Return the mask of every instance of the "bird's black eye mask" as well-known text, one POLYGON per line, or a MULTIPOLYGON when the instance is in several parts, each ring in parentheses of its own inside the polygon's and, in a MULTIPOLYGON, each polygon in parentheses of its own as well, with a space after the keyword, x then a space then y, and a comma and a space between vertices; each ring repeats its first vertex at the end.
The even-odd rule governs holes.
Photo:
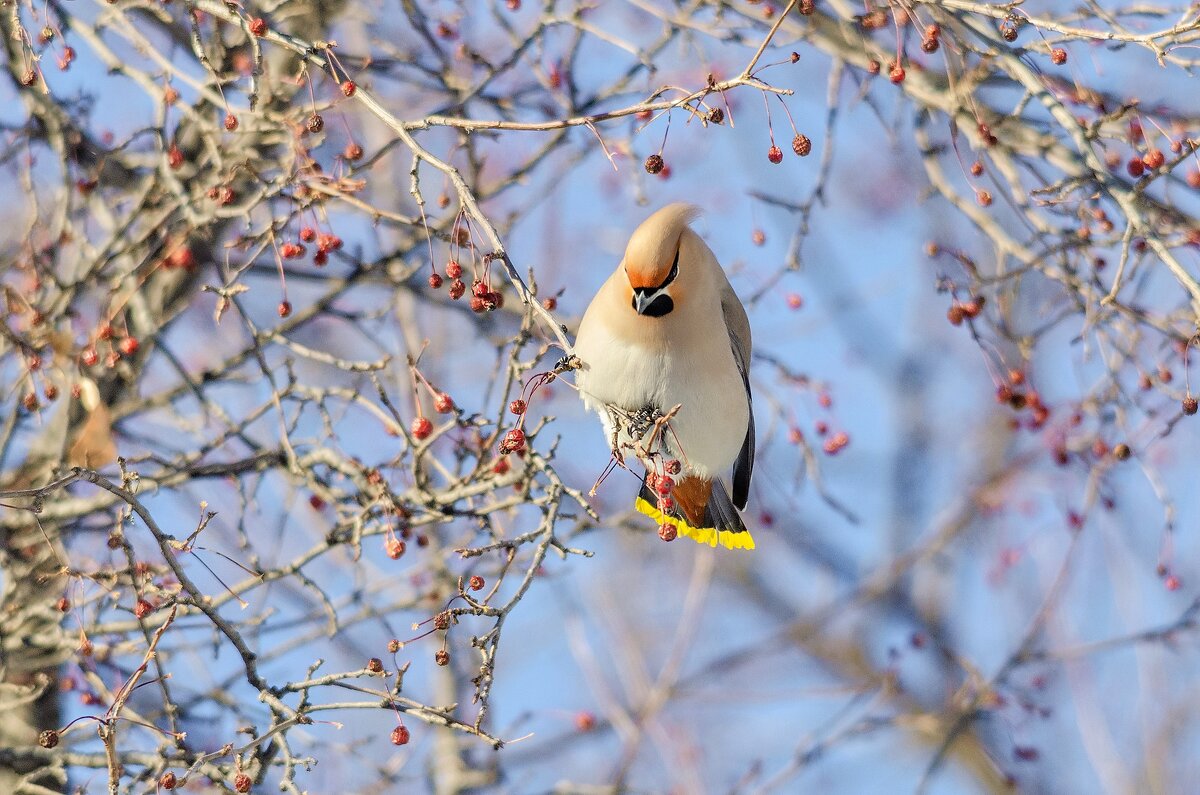
POLYGON ((677 278, 679 266, 679 248, 678 246, 671 270, 664 281, 656 287, 634 288, 631 306, 638 314, 650 317, 662 317, 673 311, 674 306, 672 298, 664 291, 677 278))

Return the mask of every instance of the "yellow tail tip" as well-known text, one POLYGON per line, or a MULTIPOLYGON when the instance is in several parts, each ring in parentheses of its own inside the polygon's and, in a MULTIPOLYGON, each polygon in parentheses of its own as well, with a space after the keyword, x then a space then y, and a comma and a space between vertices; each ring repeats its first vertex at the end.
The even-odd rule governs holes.
POLYGON ((636 510, 661 524, 668 523, 674 526, 680 536, 688 537, 699 543, 715 547, 719 544, 727 549, 742 549, 751 550, 755 549, 755 543, 749 531, 737 532, 710 527, 700 528, 693 527, 684 520, 664 513, 642 497, 638 497, 635 504, 636 510))

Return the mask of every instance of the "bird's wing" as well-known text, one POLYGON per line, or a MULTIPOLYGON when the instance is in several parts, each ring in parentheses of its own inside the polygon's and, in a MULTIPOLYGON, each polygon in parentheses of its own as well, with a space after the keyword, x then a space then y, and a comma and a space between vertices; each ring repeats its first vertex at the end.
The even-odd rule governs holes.
POLYGON ((755 430, 749 374, 751 346, 751 331, 747 315, 743 306, 727 281, 722 287, 722 310, 734 357, 743 381, 748 411, 748 427, 744 442, 734 465, 732 501, 739 510, 744 509, 747 503, 750 482, 752 474, 755 448, 755 430))

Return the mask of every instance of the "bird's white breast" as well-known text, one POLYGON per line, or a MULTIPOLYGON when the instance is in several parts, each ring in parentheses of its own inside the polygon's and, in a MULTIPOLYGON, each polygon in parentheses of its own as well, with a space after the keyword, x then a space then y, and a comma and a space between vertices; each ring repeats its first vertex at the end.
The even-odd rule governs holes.
POLYGON ((669 320, 637 317, 633 326, 643 333, 631 334, 627 325, 615 328, 590 309, 579 329, 575 351, 585 365, 575 378, 586 405, 600 414, 607 438, 611 441, 612 424, 605 407, 607 403, 632 412, 653 405, 665 412, 681 404, 678 414, 671 421, 671 432, 666 440, 670 454, 680 458, 692 473, 704 478, 716 477, 732 466, 745 438, 750 414, 744 384, 736 365, 723 322, 710 323, 684 335, 662 333, 669 320))

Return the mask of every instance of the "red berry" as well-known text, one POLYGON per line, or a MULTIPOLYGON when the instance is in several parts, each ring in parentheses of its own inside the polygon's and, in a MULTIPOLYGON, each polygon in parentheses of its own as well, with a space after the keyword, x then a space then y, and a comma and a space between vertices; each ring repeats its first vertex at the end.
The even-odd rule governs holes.
POLYGON ((583 732, 588 732, 593 730, 596 725, 596 718, 594 714, 587 711, 576 713, 575 720, 575 725, 578 731, 583 732))
POLYGON ((318 250, 313 258, 313 264, 317 266, 324 266, 328 261, 328 255, 325 251, 318 250))
POLYGON ((826 453, 830 455, 834 455, 848 445, 849 440, 848 435, 844 432, 838 432, 824 442, 823 448, 826 453))
POLYGON ((171 144, 167 154, 168 164, 171 169, 178 169, 184 164, 184 158, 183 154, 176 144, 171 144))
POLYGON ((98 354, 95 348, 89 346, 82 351, 81 358, 82 363, 86 366, 93 366, 98 362, 99 358, 98 354))
POLYGON ((1174 591, 1178 590, 1181 584, 1179 578, 1174 574, 1167 576, 1164 582, 1165 587, 1170 591, 1174 591))
POLYGON ((268 29, 266 21, 263 18, 259 17, 251 20, 249 27, 251 33, 257 37, 262 37, 267 33, 268 29))
POLYGON ((252 781, 249 776, 244 773, 239 773, 235 776, 234 783, 234 788, 237 793, 247 793, 251 791, 252 785, 252 781))
POLYGON ((449 295, 452 300, 457 300, 461 298, 466 291, 466 286, 464 282, 459 279, 456 279, 451 282, 449 289, 449 295))
POLYGON ((779 147, 772 145, 768 151, 768 160, 774 164, 780 164, 783 158, 783 154, 779 147))
POLYGON ((353 142, 349 142, 343 150, 343 157, 348 160, 353 161, 360 159, 363 155, 363 150, 361 146, 353 142))
POLYGON ((503 455, 524 450, 526 442, 526 438, 523 430, 519 428, 514 428, 506 433, 500 445, 500 453, 503 455))
POLYGON ((392 730, 391 735, 391 743, 398 746, 406 745, 410 740, 410 731, 403 725, 399 725, 392 730))
POLYGON ((478 591, 483 589, 485 585, 484 577, 477 575, 472 575, 469 581, 469 588, 474 591, 478 591))
POLYGON ((418 440, 423 440, 427 438, 431 435, 433 428, 432 422, 426 417, 421 416, 413 419, 410 429, 412 436, 418 440))
POLYGON ((146 617, 153 609, 152 605, 144 599, 138 599, 135 604, 134 611, 136 617, 140 619, 146 617))
POLYGON ((1149 150, 1143 158, 1145 167, 1152 170, 1161 167, 1165 161, 1165 156, 1161 150, 1156 148, 1149 150))
POLYGON ((1056 65, 1061 65, 1066 63, 1068 57, 1065 49, 1059 48, 1055 48, 1051 50, 1051 60, 1056 65))
POLYGON ((516 399, 509 403, 509 411, 513 414, 518 416, 524 414, 527 409, 527 405, 525 401, 521 399, 516 399))
POLYGON ((1127 163, 1127 170, 1131 177, 1141 177, 1144 172, 1145 165, 1142 159, 1134 155, 1127 163))
POLYGON ((675 540, 679 532, 673 523, 665 522, 659 525, 658 534, 663 541, 668 542, 675 540))
POLYGON ((316 237, 316 232, 311 226, 303 226, 299 233, 299 238, 304 242, 308 243, 313 241, 316 237))
POLYGON ((658 477, 655 486, 657 493, 664 496, 671 494, 675 484, 674 480, 671 477, 664 475, 658 477))
POLYGON ((231 132, 237 130, 239 122, 236 116, 232 113, 227 113, 224 119, 224 127, 226 130, 231 132))
POLYGON ((406 550, 406 545, 404 541, 398 538, 393 537, 387 539, 385 543, 385 551, 389 558, 396 560, 403 556, 406 550))
POLYGON ((448 277, 452 279, 457 279, 461 277, 463 271, 461 265, 455 260, 450 260, 447 264, 445 270, 448 277))
POLYGON ((669 475, 677 475, 681 472, 682 466, 680 461, 676 459, 672 459, 665 462, 664 467, 664 471, 669 475))
POLYGON ((447 393, 440 393, 436 397, 434 403, 436 412, 445 414, 452 413, 455 409, 455 404, 452 398, 447 393))
POLYGON ((346 80, 341 85, 341 90, 345 97, 352 97, 356 92, 357 88, 355 83, 350 80, 346 80))
POLYGON ((439 289, 443 283, 443 279, 438 273, 434 273, 429 276, 428 281, 430 288, 435 289, 439 289))
POLYGON ((899 84, 905 81, 906 73, 903 67, 898 64, 891 66, 889 73, 889 78, 892 83, 899 84))
POLYGON ((292 311, 292 305, 286 300, 280 302, 277 308, 278 315, 282 318, 288 317, 292 311))
POLYGON ((159 787, 166 790, 174 790, 177 784, 177 777, 173 772, 168 771, 161 776, 158 783, 159 787))
POLYGON ((977 203, 982 207, 987 207, 991 205, 992 201, 992 197, 989 191, 982 189, 978 189, 976 192, 977 203))
POLYGON ((119 344, 119 348, 122 354, 126 356, 131 356, 137 352, 139 348, 139 342, 135 337, 129 336, 122 339, 119 344))

